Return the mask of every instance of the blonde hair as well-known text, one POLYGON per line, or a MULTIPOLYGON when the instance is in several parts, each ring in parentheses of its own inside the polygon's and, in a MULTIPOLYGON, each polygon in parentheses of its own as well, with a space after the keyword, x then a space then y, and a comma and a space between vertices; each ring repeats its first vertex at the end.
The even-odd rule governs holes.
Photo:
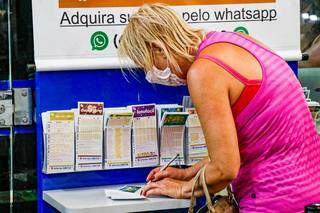
POLYGON ((153 66, 152 43, 162 49, 169 63, 178 71, 180 71, 179 66, 175 57, 176 55, 187 59, 188 61, 193 62, 195 56, 191 54, 192 49, 196 51, 204 35, 203 30, 192 28, 170 8, 163 4, 155 3, 157 4, 145 4, 135 13, 130 17, 129 22, 123 32, 120 43, 118 53, 120 58, 124 57, 128 57, 137 65, 147 71, 151 70, 153 66))

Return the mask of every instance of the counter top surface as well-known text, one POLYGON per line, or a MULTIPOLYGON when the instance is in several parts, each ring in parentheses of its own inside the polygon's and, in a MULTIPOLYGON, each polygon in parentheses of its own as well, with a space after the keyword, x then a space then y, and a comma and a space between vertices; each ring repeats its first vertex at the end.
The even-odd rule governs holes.
MULTIPOLYGON (((188 208, 190 204, 190 200, 186 199, 174 199, 166 197, 159 197, 149 198, 142 200, 126 200, 116 201, 106 197, 104 189, 117 189, 124 185, 114 185, 112 186, 104 186, 85 188, 68 189, 58 190, 51 190, 43 192, 43 199, 49 204, 59 211, 63 213, 103 213, 107 212, 109 213, 130 212, 153 211, 158 210, 175 209, 188 208)), ((144 184, 129 184, 132 185, 138 185, 142 186, 144 184)))

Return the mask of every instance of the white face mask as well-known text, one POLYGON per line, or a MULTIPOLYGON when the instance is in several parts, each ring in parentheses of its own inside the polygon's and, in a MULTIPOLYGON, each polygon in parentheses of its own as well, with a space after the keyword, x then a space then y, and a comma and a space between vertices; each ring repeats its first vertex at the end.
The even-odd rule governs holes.
POLYGON ((179 86, 186 85, 186 80, 179 78, 178 76, 171 72, 170 66, 163 70, 160 70, 154 66, 152 71, 148 71, 146 75, 146 80, 150 83, 155 83, 170 86, 179 86))

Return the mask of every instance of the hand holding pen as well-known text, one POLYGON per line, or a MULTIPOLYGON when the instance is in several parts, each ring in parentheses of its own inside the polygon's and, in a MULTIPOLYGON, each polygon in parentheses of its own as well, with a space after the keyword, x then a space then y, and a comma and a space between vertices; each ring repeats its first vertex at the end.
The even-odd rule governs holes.
POLYGON ((165 178, 170 178, 178 180, 188 180, 190 175, 187 171, 186 169, 181 169, 173 167, 169 167, 164 170, 160 171, 162 168, 163 167, 157 167, 151 171, 147 177, 146 181, 148 182, 151 181, 158 181, 165 178))
POLYGON ((147 179, 148 183, 143 189, 142 191, 142 195, 145 196, 168 196, 174 198, 185 198, 186 196, 183 192, 183 187, 188 181, 184 180, 186 174, 185 169, 180 169, 168 166, 180 155, 176 155, 164 166, 160 168, 157 168, 150 172, 147 179))
POLYGON ((148 183, 150 183, 152 181, 157 181, 158 179, 159 178, 155 178, 157 173, 160 173, 167 169, 176 159, 178 156, 179 158, 179 154, 176 154, 167 164, 159 168, 154 169, 152 174, 151 175, 151 171, 147 178, 148 183))

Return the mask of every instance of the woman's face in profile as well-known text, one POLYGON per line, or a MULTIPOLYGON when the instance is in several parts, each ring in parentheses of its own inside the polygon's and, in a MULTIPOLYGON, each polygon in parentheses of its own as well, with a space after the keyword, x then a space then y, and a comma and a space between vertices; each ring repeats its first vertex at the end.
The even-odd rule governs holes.
POLYGON ((181 72, 180 71, 175 69, 175 67, 171 64, 170 63, 165 55, 163 50, 159 48, 152 48, 153 64, 154 66, 160 70, 164 70, 168 67, 170 68, 171 72, 175 74, 179 77, 181 78, 185 78, 190 65, 187 60, 181 57, 177 56, 175 58, 180 68, 181 72))
POLYGON ((165 57, 164 51, 159 48, 155 47, 156 48, 152 48, 153 64, 154 66, 160 70, 164 70, 165 69, 169 66, 171 68, 169 64, 167 63, 169 63, 166 56, 165 57))

